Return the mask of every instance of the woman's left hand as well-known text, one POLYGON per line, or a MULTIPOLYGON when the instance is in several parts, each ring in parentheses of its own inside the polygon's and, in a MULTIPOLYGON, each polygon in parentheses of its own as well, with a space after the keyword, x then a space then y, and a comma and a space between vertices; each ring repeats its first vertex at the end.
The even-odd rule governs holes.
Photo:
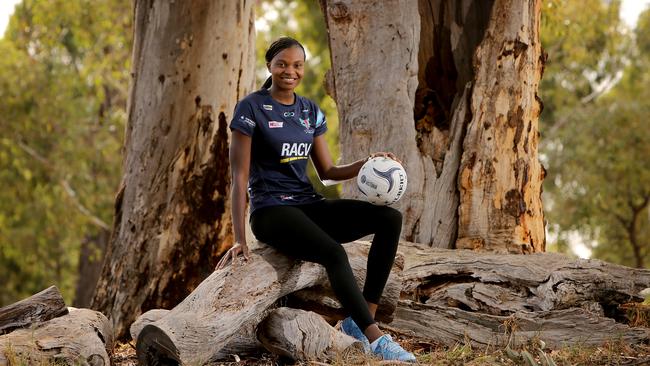
POLYGON ((374 152, 376 153, 371 153, 369 156, 369 160, 370 158, 381 157, 387 157, 396 161, 402 164, 402 161, 397 158, 392 152, 374 152))

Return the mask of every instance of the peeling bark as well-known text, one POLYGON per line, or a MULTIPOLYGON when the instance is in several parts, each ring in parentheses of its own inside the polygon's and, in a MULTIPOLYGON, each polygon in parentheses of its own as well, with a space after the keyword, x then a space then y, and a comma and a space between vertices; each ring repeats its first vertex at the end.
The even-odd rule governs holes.
POLYGON ((221 251, 232 242, 229 208, 228 121, 237 100, 253 88, 254 22, 252 2, 214 1, 172 2, 156 0, 135 2, 135 41, 133 55, 133 80, 130 93, 125 143, 124 173, 116 202, 114 225, 103 269, 92 304, 110 317, 120 338, 126 336, 130 324, 140 313, 153 308, 171 308, 183 299, 211 272, 221 251))
POLYGON ((543 67, 539 30, 541 1, 498 0, 494 3, 485 37, 476 51, 474 65, 476 75, 471 101, 471 120, 464 143, 459 179, 460 198, 457 248, 476 249, 522 254, 545 251, 544 219, 541 199, 542 183, 545 172, 538 159, 538 118, 541 107, 536 94, 543 67))

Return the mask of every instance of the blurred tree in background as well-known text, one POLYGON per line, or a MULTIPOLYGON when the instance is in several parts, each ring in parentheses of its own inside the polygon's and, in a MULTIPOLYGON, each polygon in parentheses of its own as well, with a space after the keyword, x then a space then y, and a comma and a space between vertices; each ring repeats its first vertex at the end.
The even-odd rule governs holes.
POLYGON ((98 260, 112 220, 114 194, 119 183, 132 33, 131 28, 132 8, 129 0, 70 0, 40 1, 26 0, 18 5, 0 45, 0 184, 0 281, 0 305, 10 303, 55 283, 70 303, 73 298, 80 265, 79 254, 83 245, 88 249, 84 260, 98 260))
POLYGON ((648 91, 650 50, 648 46, 650 12, 646 11, 641 15, 636 31, 632 32, 619 18, 620 2, 595 0, 583 2, 561 1, 547 1, 543 15, 542 40, 549 57, 540 92, 546 108, 541 116, 542 152, 548 173, 545 183, 545 204, 551 237, 555 237, 557 249, 564 252, 578 239, 593 252, 593 257, 631 266, 642 267, 648 264, 650 219, 648 207, 650 196, 650 133, 645 126, 650 116, 650 95, 648 91))

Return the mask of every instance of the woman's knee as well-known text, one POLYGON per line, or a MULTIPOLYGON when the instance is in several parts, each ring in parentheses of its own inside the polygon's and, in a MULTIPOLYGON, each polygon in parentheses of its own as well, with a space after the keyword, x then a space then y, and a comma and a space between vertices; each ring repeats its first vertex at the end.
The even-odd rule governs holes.
POLYGON ((403 217, 401 212, 391 207, 386 206, 382 206, 379 212, 378 217, 378 221, 381 227, 401 228, 402 222, 403 217))
POLYGON ((348 264, 348 256, 342 245, 335 245, 330 248, 322 253, 322 264, 327 268, 331 267, 334 268, 340 268, 340 266, 348 264))

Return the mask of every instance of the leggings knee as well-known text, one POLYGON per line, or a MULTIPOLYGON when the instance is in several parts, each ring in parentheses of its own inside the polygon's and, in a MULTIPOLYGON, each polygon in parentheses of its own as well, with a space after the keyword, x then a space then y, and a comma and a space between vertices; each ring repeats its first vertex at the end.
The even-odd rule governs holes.
POLYGON ((322 264, 327 268, 339 268, 343 265, 348 263, 348 257, 345 251, 342 246, 338 245, 327 251, 323 253, 322 264))

